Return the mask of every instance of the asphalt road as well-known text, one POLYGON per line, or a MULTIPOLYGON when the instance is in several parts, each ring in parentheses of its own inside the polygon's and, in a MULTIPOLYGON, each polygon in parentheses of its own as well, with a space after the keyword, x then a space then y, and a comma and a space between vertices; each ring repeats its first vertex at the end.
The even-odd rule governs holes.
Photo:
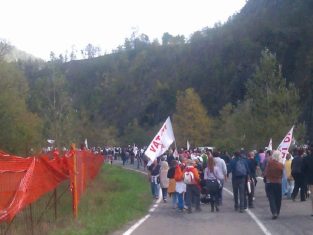
MULTIPOLYGON (((158 202, 152 205, 150 210, 144 218, 140 221, 133 221, 125 226, 120 230, 112 234, 114 235, 120 234, 147 235, 163 235, 167 234, 180 235, 188 234, 197 235, 205 234, 240 235, 247 235, 251 234, 256 235, 266 234, 301 235, 313 235, 313 217, 311 216, 311 204, 310 200, 300 203, 299 199, 294 202, 283 198, 280 215, 277 220, 272 220, 268 201, 265 194, 263 181, 260 178, 256 187, 255 199, 254 204, 255 208, 246 210, 242 213, 234 211, 234 206, 232 193, 231 180, 226 182, 223 194, 223 204, 220 208, 220 211, 212 213, 209 205, 203 204, 201 212, 194 212, 188 215, 186 212, 180 213, 173 209, 171 203, 158 202)), ((137 169, 132 166, 126 166, 134 170, 137 169)))

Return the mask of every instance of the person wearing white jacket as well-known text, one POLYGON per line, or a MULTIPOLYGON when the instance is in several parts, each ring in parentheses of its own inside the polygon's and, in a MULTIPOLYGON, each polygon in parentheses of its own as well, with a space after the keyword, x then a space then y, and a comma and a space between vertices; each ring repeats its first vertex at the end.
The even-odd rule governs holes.
POLYGON ((221 158, 220 157, 220 153, 218 152, 214 152, 213 154, 215 165, 218 169, 218 174, 217 176, 220 181, 222 187, 220 189, 218 193, 218 200, 217 198, 218 205, 222 205, 222 195, 224 182, 227 180, 227 169, 225 161, 221 158))

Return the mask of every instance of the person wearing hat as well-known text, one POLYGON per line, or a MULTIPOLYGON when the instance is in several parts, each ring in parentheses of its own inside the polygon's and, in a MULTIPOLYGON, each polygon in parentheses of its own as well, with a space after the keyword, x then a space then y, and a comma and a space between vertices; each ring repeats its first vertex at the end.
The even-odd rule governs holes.
POLYGON ((186 167, 184 170, 184 181, 186 184, 186 193, 185 202, 187 207, 188 207, 187 211, 188 213, 192 213, 192 202, 195 202, 196 210, 197 211, 201 211, 200 204, 200 179, 198 171, 195 166, 195 161, 190 159, 188 159, 186 163, 186 167), (185 179, 190 176, 190 180, 185 179))

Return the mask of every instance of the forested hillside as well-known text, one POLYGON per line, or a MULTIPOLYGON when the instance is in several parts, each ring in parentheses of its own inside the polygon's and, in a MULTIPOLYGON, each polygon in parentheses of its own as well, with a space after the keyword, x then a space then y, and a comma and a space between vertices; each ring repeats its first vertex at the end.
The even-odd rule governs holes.
MULTIPOLYGON (((29 88, 29 97, 26 101, 30 111, 40 117, 43 123, 42 137, 58 139, 60 145, 88 138, 93 145, 138 143, 147 144, 159 124, 176 112, 177 105, 176 101, 180 94, 190 88, 199 96, 212 122, 207 143, 230 148, 240 144, 247 147, 263 147, 272 136, 277 136, 277 143, 294 123, 302 136, 302 141, 313 140, 313 17, 313 0, 249 0, 239 13, 229 18, 228 22, 197 31, 187 40, 183 37, 164 33, 162 42, 150 41, 148 35, 133 35, 113 53, 95 58, 91 55, 89 59, 66 61, 63 55, 44 64, 32 62, 19 62, 17 67, 25 73, 29 88), (269 113, 274 110, 288 117, 275 120, 275 113, 268 115, 262 119, 254 119, 256 123, 241 127, 245 130, 235 130, 230 126, 240 126, 244 115, 251 118, 251 112, 261 117, 263 111, 269 113), (271 93, 282 94, 278 97, 270 94, 268 85, 263 91, 260 84, 252 94, 247 90, 255 87, 250 83, 261 81, 260 76, 270 77, 277 82, 272 82, 271 93), (267 109, 255 109, 257 98, 253 94, 267 97, 267 109), (262 132, 257 125, 268 126, 268 130, 262 132), (241 142, 234 141, 236 135, 241 142), (276 109, 277 103, 281 105, 276 109)), ((194 105, 186 101, 185 106, 194 105)))

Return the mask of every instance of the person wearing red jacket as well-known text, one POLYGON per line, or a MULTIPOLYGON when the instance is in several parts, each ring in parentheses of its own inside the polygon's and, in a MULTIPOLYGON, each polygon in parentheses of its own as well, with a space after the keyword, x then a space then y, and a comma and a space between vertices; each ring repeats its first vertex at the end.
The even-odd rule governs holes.
POLYGON ((186 205, 188 208, 187 212, 192 214, 192 202, 195 202, 196 211, 201 211, 200 204, 200 179, 198 171, 193 160, 187 160, 187 165, 184 171, 184 181, 186 184, 186 194, 185 201, 186 205))

